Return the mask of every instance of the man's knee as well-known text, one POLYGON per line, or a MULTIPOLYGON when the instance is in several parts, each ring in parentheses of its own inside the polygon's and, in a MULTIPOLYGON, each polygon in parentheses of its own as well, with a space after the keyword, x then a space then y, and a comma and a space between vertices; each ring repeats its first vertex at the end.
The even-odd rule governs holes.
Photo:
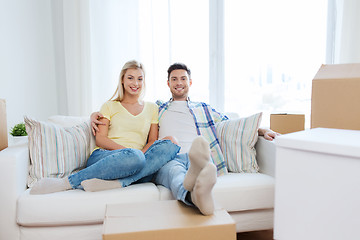
POLYGON ((175 137, 171 136, 167 136, 161 139, 164 140, 169 140, 173 143, 177 145, 178 145, 178 141, 175 137))

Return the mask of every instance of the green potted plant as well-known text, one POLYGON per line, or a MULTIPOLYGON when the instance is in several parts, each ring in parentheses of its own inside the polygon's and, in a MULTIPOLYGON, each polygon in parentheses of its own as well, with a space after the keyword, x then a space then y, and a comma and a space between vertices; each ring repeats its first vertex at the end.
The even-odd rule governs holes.
POLYGON ((10 134, 15 137, 16 136, 27 136, 26 127, 25 129, 25 124, 23 123, 18 123, 20 124, 16 124, 12 129, 11 127, 10 134))
POLYGON ((11 131, 9 132, 12 137, 12 140, 13 144, 17 144, 23 141, 27 136, 26 128, 24 123, 21 123, 17 124, 9 130, 11 131))

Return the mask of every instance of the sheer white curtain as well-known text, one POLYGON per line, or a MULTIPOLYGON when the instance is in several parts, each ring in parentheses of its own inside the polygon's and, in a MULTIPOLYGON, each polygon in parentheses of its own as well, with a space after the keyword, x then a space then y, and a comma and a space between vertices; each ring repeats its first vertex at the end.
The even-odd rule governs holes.
POLYGON ((139 6, 138 1, 126 1, 109 0, 105 1, 90 1, 90 23, 91 59, 91 73, 92 97, 91 107, 93 111, 100 109, 101 105, 111 97, 115 90, 118 82, 118 77, 122 67, 126 61, 135 59, 142 61, 140 57, 140 50, 139 14, 139 6))
POLYGON ((327 60, 328 63, 360 63, 360 30, 360 1, 356 0, 329 0, 329 13, 328 20, 329 24, 328 29, 328 37, 327 60))
POLYGON ((124 63, 134 59, 143 63, 145 67, 146 77, 146 89, 145 100, 149 100, 154 101, 160 97, 160 92, 167 91, 165 81, 160 85, 160 79, 166 80, 166 68, 169 63, 169 28, 168 0, 162 0, 155 1, 141 0, 135 1, 131 0, 109 0, 105 1, 90 1, 90 6, 91 46, 92 56, 91 56, 93 96, 92 107, 94 111, 99 109, 102 104, 111 97, 115 90, 118 83, 119 74, 124 63))
POLYGON ((59 114, 88 116, 92 111, 99 110, 101 104, 110 98, 115 90, 117 83, 117 79, 122 66, 127 61, 133 59, 140 59, 139 40, 139 6, 138 1, 123 1, 109 0, 105 1, 89 0, 75 0, 71 1, 63 0, 52 0, 54 42, 56 59, 55 58, 57 80, 58 102, 59 114))
POLYGON ((173 62, 183 62, 191 68, 194 81, 190 96, 195 100, 208 101, 209 52, 209 17, 208 0, 200 0, 196 1, 188 0, 108 0, 104 1, 94 0, 78 0, 72 1, 53 1, 53 15, 56 57, 58 77, 59 108, 61 114, 80 115, 86 115, 93 111, 99 110, 100 106, 112 96, 118 82, 118 76, 123 65, 127 60, 137 59, 145 65, 146 75, 146 91, 145 100, 152 101, 159 99, 168 100, 171 96, 166 83, 167 79, 167 69, 173 62))
POLYGON ((55 55, 55 67, 57 84, 58 104, 59 114, 70 115, 88 115, 91 110, 90 104, 91 98, 91 76, 90 57, 91 59, 90 43, 89 6, 89 2, 84 0, 68 1, 62 1, 52 1, 52 13, 55 55))

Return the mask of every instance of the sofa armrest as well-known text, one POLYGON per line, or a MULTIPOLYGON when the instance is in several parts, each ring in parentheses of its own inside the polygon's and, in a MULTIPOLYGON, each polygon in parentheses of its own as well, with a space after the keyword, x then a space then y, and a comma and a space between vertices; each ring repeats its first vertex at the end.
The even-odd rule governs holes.
POLYGON ((275 177, 275 161, 276 157, 275 152, 276 148, 275 144, 275 140, 271 141, 267 140, 263 137, 259 136, 258 140, 255 146, 256 150, 256 156, 257 162, 259 166, 260 172, 275 177))
POLYGON ((21 144, 12 146, 0 151, 0 197, 0 239, 19 239, 19 228, 16 222, 16 210, 17 200, 20 194, 21 194, 25 191, 27 187, 26 183, 28 174, 29 162, 29 155, 28 145, 27 141, 21 144))

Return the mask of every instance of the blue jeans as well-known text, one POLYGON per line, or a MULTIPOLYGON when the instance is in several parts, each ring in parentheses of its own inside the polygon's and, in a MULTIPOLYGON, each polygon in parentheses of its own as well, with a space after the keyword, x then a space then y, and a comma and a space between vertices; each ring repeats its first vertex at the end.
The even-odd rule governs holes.
POLYGON ((96 178, 106 180, 111 180, 118 179, 124 188, 125 187, 138 180, 155 173, 156 172, 169 161, 174 158, 181 148, 174 144, 169 140, 159 140, 154 142, 144 154, 140 150, 128 148, 116 150, 110 150, 98 149, 94 151, 88 159, 86 168, 78 172, 73 174, 68 177, 70 183, 73 188, 81 188, 81 182, 89 179, 96 178))
POLYGON ((188 192, 183 185, 184 178, 186 173, 189 168, 190 163, 189 160, 187 152, 186 154, 178 154, 174 159, 163 166, 157 173, 154 178, 154 183, 162 185, 167 188, 171 191, 174 198, 183 202, 188 205, 193 206, 192 202, 187 201, 186 196, 188 192))

